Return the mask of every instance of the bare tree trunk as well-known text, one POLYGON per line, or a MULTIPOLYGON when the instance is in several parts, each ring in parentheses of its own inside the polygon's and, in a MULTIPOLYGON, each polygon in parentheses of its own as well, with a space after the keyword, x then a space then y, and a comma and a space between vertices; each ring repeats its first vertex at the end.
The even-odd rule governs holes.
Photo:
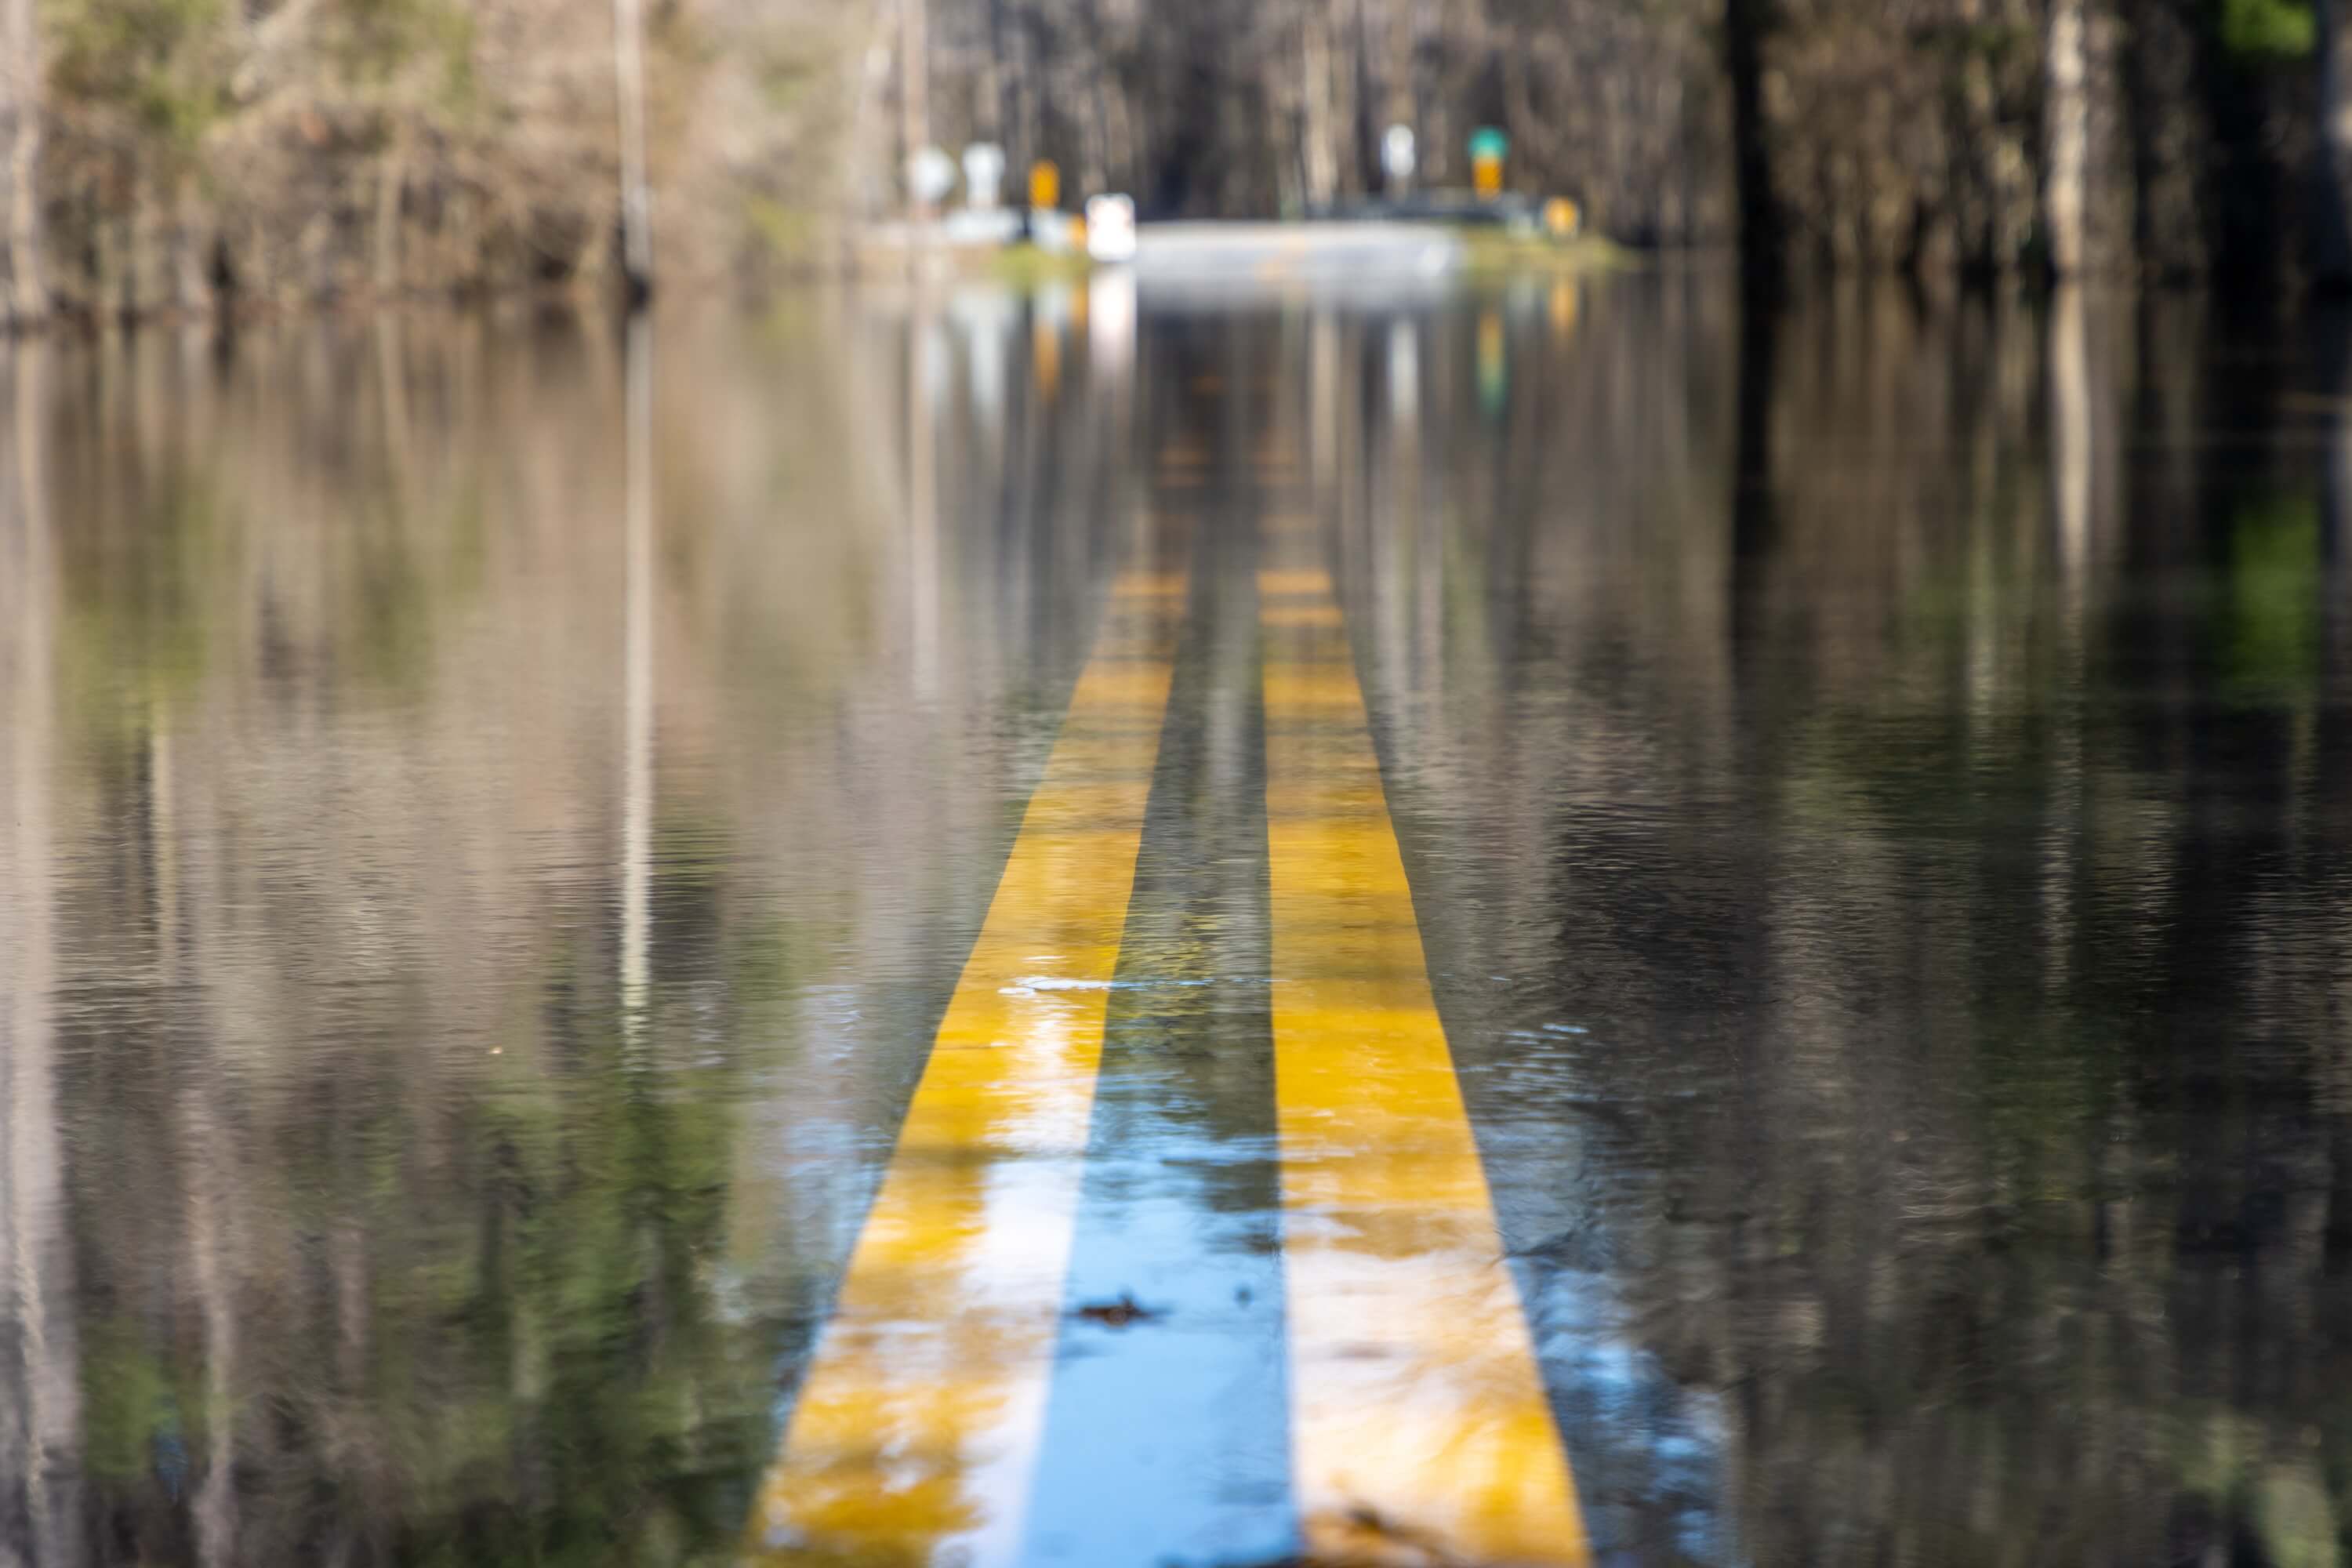
POLYGON ((651 206, 647 175, 642 0, 614 0, 614 62, 620 151, 621 207, 625 281, 633 303, 641 302, 650 292, 652 282, 651 206))
POLYGON ((37 182, 42 142, 42 66, 37 0, 6 0, 5 47, 0 47, 0 118, 9 128, 7 243, 10 292, 7 313, 16 321, 34 321, 47 317, 50 305, 45 279, 37 182))
POLYGON ((2318 0, 2315 6, 2318 37, 2318 172, 2314 265, 2318 280, 2335 289, 2352 288, 2352 29, 2343 10, 2348 0, 2318 0))
POLYGON ((899 102, 902 174, 912 155, 929 144, 928 0, 899 0, 899 102))
POLYGON ((2061 279, 2077 276, 2087 262, 2084 225, 2088 140, 2085 0, 2050 0, 2046 37, 2045 159, 2044 213, 2051 269, 2061 279))
POLYGON ((1331 201, 1336 186, 1336 165, 1333 144, 1334 117, 1332 111, 1332 52, 1329 26, 1321 0, 1309 0, 1300 25, 1302 82, 1302 162, 1306 203, 1310 208, 1322 206, 1331 201))
POLYGON ((1420 38, 1415 0, 1382 0, 1390 7, 1388 81, 1385 111, 1387 123, 1413 125, 1418 134, 1416 74, 1420 38))

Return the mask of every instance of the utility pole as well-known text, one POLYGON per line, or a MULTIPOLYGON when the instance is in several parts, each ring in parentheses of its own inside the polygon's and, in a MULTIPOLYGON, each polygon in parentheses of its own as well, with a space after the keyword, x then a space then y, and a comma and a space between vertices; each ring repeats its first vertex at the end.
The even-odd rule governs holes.
POLYGON ((625 285, 631 305, 642 304, 650 294, 652 284, 651 200, 647 182, 643 21, 641 0, 614 0, 614 55, 618 118, 625 285))

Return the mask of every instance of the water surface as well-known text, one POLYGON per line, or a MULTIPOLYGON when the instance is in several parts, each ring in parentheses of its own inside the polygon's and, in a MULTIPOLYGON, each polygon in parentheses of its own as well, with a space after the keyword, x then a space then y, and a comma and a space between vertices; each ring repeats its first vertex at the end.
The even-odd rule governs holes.
POLYGON ((1068 1256, 1026 1480, 959 1500, 1014 1562, 1268 1563, 1302 1544, 1276 1054, 1287 984, 1268 849, 1267 570, 1327 573, 1507 1268, 1598 1556, 1638 1563, 2337 1563, 2352 1549, 2352 370, 2341 320, 2278 327, 2184 300, 1944 305, 1853 291, 1746 315, 1725 279, 1673 274, 1418 291, 813 295, 757 317, 679 309, 635 332, 572 318, 400 316, 17 349, 0 362, 0 1562, 177 1564, 735 1561, 929 1058, 1120 584, 1175 580, 1165 703, 1067 1203, 1068 1256))

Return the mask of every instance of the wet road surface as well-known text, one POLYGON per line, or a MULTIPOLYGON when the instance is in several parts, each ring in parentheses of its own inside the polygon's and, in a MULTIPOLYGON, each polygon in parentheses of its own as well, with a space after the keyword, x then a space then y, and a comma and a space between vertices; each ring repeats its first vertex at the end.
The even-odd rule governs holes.
POLYGON ((1848 294, 1743 321, 1725 279, 1678 275, 1398 290, 1092 289, 799 301, 761 320, 677 311, 652 328, 415 317, 21 352, 6 362, 1 1138, 0 1561, 58 1563, 2331 1563, 2352 1548, 2352 1426, 2344 1415, 2352 1142, 2342 1004, 2352 992, 2352 639, 2342 561, 2352 378, 2330 332, 2064 297, 2040 313, 1848 294))

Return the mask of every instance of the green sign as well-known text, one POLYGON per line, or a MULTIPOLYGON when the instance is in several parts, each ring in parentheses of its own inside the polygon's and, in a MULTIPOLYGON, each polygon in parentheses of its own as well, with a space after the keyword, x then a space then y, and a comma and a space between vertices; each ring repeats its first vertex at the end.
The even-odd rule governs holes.
POLYGON ((1469 138, 1468 150, 1471 159, 1475 162, 1503 159, 1507 153, 1508 138, 1502 130, 1490 126, 1478 128, 1469 138))

